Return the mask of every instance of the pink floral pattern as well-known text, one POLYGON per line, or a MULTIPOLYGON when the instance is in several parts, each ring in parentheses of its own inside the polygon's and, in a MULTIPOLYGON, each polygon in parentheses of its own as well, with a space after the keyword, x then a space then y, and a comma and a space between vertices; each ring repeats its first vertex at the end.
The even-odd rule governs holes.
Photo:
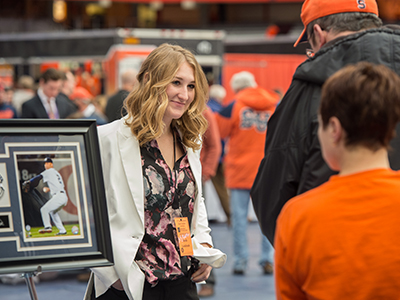
POLYGON ((187 217, 190 225, 192 219, 196 190, 196 185, 193 174, 190 167, 186 152, 180 159, 176 161, 173 171, 169 168, 160 151, 157 142, 154 140, 141 148, 143 176, 145 193, 145 235, 138 250, 135 260, 145 275, 146 279, 150 284, 155 285, 161 280, 172 280, 180 277, 184 275, 183 265, 190 264, 190 257, 180 257, 174 218, 179 217, 187 217))

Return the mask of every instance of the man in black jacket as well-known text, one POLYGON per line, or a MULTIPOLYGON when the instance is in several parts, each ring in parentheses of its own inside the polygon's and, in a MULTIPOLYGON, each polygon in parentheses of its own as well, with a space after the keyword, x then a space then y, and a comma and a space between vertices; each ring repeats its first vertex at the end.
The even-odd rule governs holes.
POLYGON ((136 79, 137 71, 133 69, 129 69, 122 73, 120 79, 121 83, 121 87, 119 91, 113 95, 108 99, 105 111, 106 116, 109 122, 119 119, 123 116, 126 115, 126 111, 123 106, 123 103, 126 97, 127 97, 137 81, 136 79))
MULTIPOLYGON (((301 16, 305 28, 296 43, 308 41, 313 49, 309 53, 310 58, 299 66, 296 71, 289 89, 269 121, 264 155, 251 191, 252 202, 263 232, 272 243, 274 238, 276 220, 284 204, 290 199, 325 182, 333 173, 323 160, 317 136, 318 125, 317 114, 322 86, 328 77, 346 65, 364 61, 386 65, 400 74, 400 32, 382 27, 382 23, 378 16, 378 8, 375 0, 306 0, 303 5, 301 16)), ((390 161, 392 169, 400 169, 400 127, 397 126, 397 137, 391 143, 392 151, 390 155, 390 161)))
POLYGON ((56 69, 50 68, 43 72, 40 78, 38 91, 36 96, 22 104, 21 118, 33 118, 56 119, 61 119, 65 118, 76 111, 76 107, 69 101, 59 95, 62 83, 62 73, 56 69))
POLYGON ((70 97, 71 94, 75 91, 76 87, 76 80, 74 74, 70 71, 65 71, 67 72, 62 72, 62 83, 61 87, 60 92, 58 95, 59 98, 63 98, 73 105, 76 109, 77 110, 79 109, 78 108, 75 103, 74 103, 70 97))

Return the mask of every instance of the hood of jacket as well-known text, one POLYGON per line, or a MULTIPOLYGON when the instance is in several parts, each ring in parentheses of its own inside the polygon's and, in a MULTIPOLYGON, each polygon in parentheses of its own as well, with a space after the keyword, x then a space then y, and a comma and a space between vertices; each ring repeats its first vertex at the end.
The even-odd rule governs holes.
POLYGON ((279 100, 279 96, 275 94, 271 93, 264 89, 260 87, 250 87, 244 89, 237 93, 235 98, 237 102, 239 102, 244 106, 250 107, 255 110, 273 110, 277 104, 279 100))
POLYGON ((314 57, 307 60, 298 67, 293 77, 294 80, 298 80, 307 81, 311 83, 321 85, 325 82, 327 78, 340 69, 347 65, 366 60, 372 63, 385 65, 393 70, 400 75, 400 31, 395 31, 385 28, 378 29, 372 29, 353 34, 341 39, 331 45, 322 48, 316 53, 314 57))

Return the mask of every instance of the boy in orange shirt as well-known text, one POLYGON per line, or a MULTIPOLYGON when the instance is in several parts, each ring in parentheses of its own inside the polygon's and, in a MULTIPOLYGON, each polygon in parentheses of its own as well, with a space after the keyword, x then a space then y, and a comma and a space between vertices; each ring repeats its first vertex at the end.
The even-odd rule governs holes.
POLYGON ((396 125, 400 119, 400 78, 392 71, 384 66, 362 62, 355 65, 349 65, 336 73, 323 85, 319 114, 319 129, 318 134, 324 159, 332 170, 339 171, 338 175, 333 175, 327 183, 294 198, 285 205, 278 219, 275 240, 275 261, 276 291, 278 299, 400 299, 400 173, 390 169, 388 158, 389 141, 394 137, 396 125))

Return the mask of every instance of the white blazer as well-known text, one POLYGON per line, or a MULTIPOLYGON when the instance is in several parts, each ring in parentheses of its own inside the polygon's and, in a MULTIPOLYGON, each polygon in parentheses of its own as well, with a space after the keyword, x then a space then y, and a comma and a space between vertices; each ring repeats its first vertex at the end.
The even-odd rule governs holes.
MULTIPOLYGON (((93 268, 96 297, 106 292, 109 287, 116 281, 120 279, 127 295, 131 300, 141 300, 145 278, 144 274, 134 261, 136 254, 145 232, 144 227, 144 193, 141 158, 139 143, 129 127, 125 123, 125 117, 111 123, 98 127, 101 156, 110 227, 114 261, 114 266, 108 267, 93 268)), ((188 158, 197 186, 197 192, 192 220, 190 225, 195 248, 201 243, 212 244, 204 200, 202 195, 200 151, 193 152, 191 148, 186 148, 188 158)), ((221 252, 219 259, 218 268, 226 262, 226 255, 221 252)), ((89 283, 86 295, 90 294, 91 283, 89 283)))

